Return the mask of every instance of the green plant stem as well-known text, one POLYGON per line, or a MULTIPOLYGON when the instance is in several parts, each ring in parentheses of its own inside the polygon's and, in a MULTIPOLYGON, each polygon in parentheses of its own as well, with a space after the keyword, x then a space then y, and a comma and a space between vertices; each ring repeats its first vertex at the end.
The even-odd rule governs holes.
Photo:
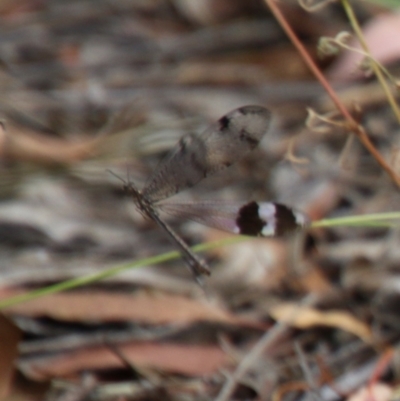
MULTIPOLYGON (((47 295, 87 285, 113 276, 129 269, 135 268, 167 262, 181 257, 180 253, 176 251, 172 251, 167 253, 116 266, 103 271, 82 277, 75 278, 42 288, 9 298, 0 301, 0 310, 4 309, 8 307, 35 299, 47 295)), ((222 246, 231 245, 240 242, 249 237, 239 236, 232 236, 219 241, 215 241, 197 245, 193 249, 194 251, 199 252, 218 248, 222 246)))
MULTIPOLYGON (((5 299, 0 302, 0 310, 47 295, 87 285, 113 276, 129 269, 162 263, 177 259, 182 255, 176 251, 166 253, 112 267, 103 271, 82 277, 75 278, 19 295, 5 299)), ((321 220, 312 223, 310 228, 324 227, 353 226, 388 227, 388 225, 393 225, 395 220, 400 220, 400 212, 392 212, 388 213, 383 213, 345 217, 321 220)), ((200 244, 192 248, 194 252, 200 252, 215 249, 220 247, 234 244, 251 239, 251 237, 241 236, 232 236, 221 240, 200 244)))
POLYGON ((393 225, 394 220, 400 220, 400 212, 390 212, 388 213, 381 213, 364 215, 350 216, 330 219, 326 219, 313 222, 312 226, 313 228, 322 227, 349 226, 356 226, 363 227, 367 226, 380 227, 387 227, 388 224, 393 225))

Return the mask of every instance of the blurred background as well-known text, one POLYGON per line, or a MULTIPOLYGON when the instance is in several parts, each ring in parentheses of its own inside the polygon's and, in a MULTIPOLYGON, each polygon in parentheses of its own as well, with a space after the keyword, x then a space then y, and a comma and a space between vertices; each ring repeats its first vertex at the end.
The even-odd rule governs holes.
MULTIPOLYGON (((121 180, 132 180, 141 188, 160 161, 183 134, 201 130, 234 108, 250 104, 267 106, 273 114, 272 127, 258 148, 234 166, 175 198, 182 200, 241 200, 278 201, 306 212, 312 219, 398 210, 399 191, 369 153, 342 128, 323 124, 312 130, 305 125, 309 108, 336 118, 334 107, 262 0, 0 0, 0 300, 68 279, 75 278, 174 249, 165 234, 137 211, 131 199, 124 196, 121 180)), ((336 324, 327 324, 323 314, 284 332, 277 347, 264 353, 235 385, 232 399, 268 399, 285 383, 305 380, 293 343, 300 344, 324 399, 339 399, 326 382, 339 387, 345 373, 357 378, 350 387, 340 388, 344 392, 354 391, 367 382, 381 354, 371 345, 372 326, 378 343, 395 345, 399 335, 397 302, 398 231, 382 229, 358 229, 341 227, 334 230, 312 230, 313 247, 309 239, 299 246, 291 239, 256 239, 205 253, 214 273, 206 282, 208 297, 195 283, 181 260, 129 270, 95 284, 6 308, 0 330, 0 393, 13 400, 80 399, 213 399, 225 384, 224 372, 232 371, 261 335, 282 317, 282 308, 313 294, 313 307, 326 312, 339 311, 343 314, 336 324)), ((398 170, 399 125, 378 82, 359 68, 363 57, 351 50, 337 56, 321 57, 316 48, 320 38, 352 30, 341 4, 332 2, 311 13, 292 0, 277 2, 285 18, 327 77, 342 100, 394 170, 398 170)), ((350 2, 376 59, 398 77, 400 56, 399 37, 400 17, 393 2, 354 1, 350 2)), ((167 219, 190 245, 225 238, 227 234, 171 216, 167 219)), ((398 378, 395 362, 385 372, 386 387, 398 378)), ((304 396, 310 388, 307 382, 302 390, 281 393, 281 397, 304 396)))

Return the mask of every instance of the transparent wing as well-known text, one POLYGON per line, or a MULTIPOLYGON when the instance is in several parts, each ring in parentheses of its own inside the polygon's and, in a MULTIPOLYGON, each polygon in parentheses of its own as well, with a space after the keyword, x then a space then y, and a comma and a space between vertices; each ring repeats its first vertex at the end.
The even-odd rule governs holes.
POLYGON ((157 208, 169 214, 180 218, 192 220, 204 225, 228 232, 239 234, 240 232, 236 222, 237 217, 240 209, 243 205, 243 202, 208 201, 200 201, 202 202, 182 203, 170 203, 164 202, 157 205, 157 208))
POLYGON ((160 164, 141 193, 150 201, 155 202, 167 198, 186 188, 192 187, 204 178, 229 166, 240 159, 247 153, 256 147, 269 128, 270 120, 270 113, 266 108, 259 106, 245 106, 234 110, 223 117, 205 131, 198 135, 192 134, 185 135, 171 152, 170 156, 160 164))
POLYGON ((310 221, 308 217, 301 212, 282 204, 271 202, 264 202, 258 203, 253 201, 245 203, 241 202, 209 201, 201 201, 203 202, 183 203, 172 203, 164 202, 157 205, 157 207, 169 214, 183 218, 186 218, 211 227, 236 234, 241 234, 253 236, 281 236, 287 233, 309 225, 310 221))

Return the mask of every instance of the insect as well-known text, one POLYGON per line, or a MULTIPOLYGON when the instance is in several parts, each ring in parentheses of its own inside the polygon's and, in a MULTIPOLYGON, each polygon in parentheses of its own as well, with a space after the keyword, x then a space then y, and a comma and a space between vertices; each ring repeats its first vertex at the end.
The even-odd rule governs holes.
POLYGON ((168 203, 162 201, 183 190, 193 186, 203 179, 230 166, 256 147, 269 129, 270 121, 270 111, 264 107, 251 105, 238 108, 225 115, 200 134, 186 134, 177 143, 166 160, 162 161, 143 189, 139 190, 131 182, 124 184, 124 190, 131 196, 142 214, 152 219, 167 232, 180 251, 197 280, 203 274, 210 275, 210 270, 205 261, 192 251, 189 247, 159 215, 158 210, 162 209, 168 213, 182 216, 212 227, 237 234, 256 236, 269 236, 280 235, 306 225, 308 220, 305 215, 284 205, 270 202, 258 203, 253 201, 249 203, 208 201, 185 203, 168 203))

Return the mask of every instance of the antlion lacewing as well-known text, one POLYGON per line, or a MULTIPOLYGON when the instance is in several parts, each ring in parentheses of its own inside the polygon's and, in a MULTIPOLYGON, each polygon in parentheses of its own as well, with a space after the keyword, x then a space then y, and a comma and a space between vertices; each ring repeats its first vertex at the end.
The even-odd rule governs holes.
POLYGON ((201 180, 230 166, 256 147, 267 132, 270 124, 270 111, 262 106, 251 105, 238 108, 225 115, 200 134, 185 134, 171 151, 170 155, 160 164, 143 189, 139 190, 130 182, 124 185, 124 189, 133 199, 139 210, 146 216, 152 219, 168 233, 170 238, 177 246, 196 278, 203 274, 210 275, 210 270, 206 262, 193 252, 180 236, 164 221, 160 217, 157 209, 161 209, 171 214, 180 215, 206 225, 233 233, 254 236, 269 236, 280 235, 304 226, 308 223, 308 218, 302 213, 281 204, 270 202, 259 203, 252 201, 247 203, 231 202, 206 201, 187 203, 166 203, 161 201, 197 184, 201 180))

